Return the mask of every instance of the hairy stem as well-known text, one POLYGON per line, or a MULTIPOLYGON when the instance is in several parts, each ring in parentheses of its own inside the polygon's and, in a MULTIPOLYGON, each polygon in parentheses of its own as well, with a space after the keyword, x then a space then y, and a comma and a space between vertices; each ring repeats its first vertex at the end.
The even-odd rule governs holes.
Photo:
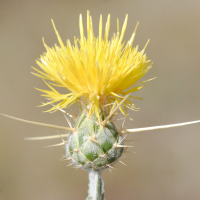
POLYGON ((89 173, 89 182, 88 197, 87 196, 86 200, 105 200, 104 197, 104 185, 103 180, 101 176, 101 171, 97 171, 91 170, 87 173, 89 173))

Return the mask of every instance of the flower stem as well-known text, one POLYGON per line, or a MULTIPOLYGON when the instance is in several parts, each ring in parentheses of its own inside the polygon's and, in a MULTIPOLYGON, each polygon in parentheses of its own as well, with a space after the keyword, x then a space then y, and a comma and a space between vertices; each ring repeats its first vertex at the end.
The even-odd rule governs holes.
POLYGON ((89 182, 88 197, 87 196, 86 200, 105 200, 104 197, 104 184, 103 180, 101 176, 101 171, 97 171, 91 170, 87 173, 89 173, 89 182))

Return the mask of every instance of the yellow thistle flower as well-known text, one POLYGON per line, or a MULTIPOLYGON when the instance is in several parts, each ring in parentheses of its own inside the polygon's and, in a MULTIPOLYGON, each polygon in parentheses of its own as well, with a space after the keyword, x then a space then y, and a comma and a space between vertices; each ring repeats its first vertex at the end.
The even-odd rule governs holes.
MULTIPOLYGON (((53 49, 44 44, 48 53, 44 53, 37 62, 43 71, 33 68, 39 73, 34 75, 42 78, 51 90, 41 90, 50 101, 44 105, 59 103, 48 111, 55 111, 69 106, 78 101, 85 107, 73 127, 70 121, 67 117, 66 119, 70 127, 65 127, 35 122, 14 117, 0 113, 0 115, 28 123, 57 129, 67 131, 67 133, 60 135, 25 138, 29 140, 37 140, 61 138, 63 142, 51 146, 65 146, 65 155, 62 159, 72 162, 68 166, 75 165, 76 170, 80 168, 88 171, 89 177, 89 186, 87 199, 104 199, 104 183, 101 174, 104 169, 112 169, 117 160, 120 158, 125 149, 134 146, 125 145, 123 134, 150 130, 161 129, 199 123, 200 120, 196 121, 174 124, 142 128, 126 129, 117 130, 111 118, 119 107, 123 114, 127 115, 127 108, 136 109, 135 105, 127 98, 137 98, 129 95, 145 86, 143 81, 139 83, 137 81, 150 69, 151 65, 144 52, 147 43, 142 51, 138 52, 138 47, 132 47, 137 25, 131 38, 126 44, 122 41, 126 29, 128 16, 126 16, 120 35, 119 30, 119 23, 117 20, 117 34, 114 34, 110 42, 108 41, 110 22, 110 14, 108 17, 105 29, 104 38, 102 40, 102 16, 100 17, 99 30, 99 37, 95 39, 92 24, 92 19, 88 11, 87 16, 87 40, 84 36, 82 17, 80 14, 80 39, 74 39, 74 45, 73 47, 68 39, 67 46, 64 45, 53 23, 53 25, 59 41, 60 47, 56 45, 53 49), (54 86, 63 87, 71 92, 66 94, 61 94, 52 87, 54 86), (67 140, 62 139, 67 136, 67 140), (125 109, 121 108, 123 104, 125 109), (44 80, 51 81, 48 83, 44 80), (134 85, 139 84, 139 87, 134 85)), ((71 118, 75 118, 67 113, 71 118)))
MULTIPOLYGON (((110 15, 108 15, 107 22, 105 28, 104 39, 102 35, 102 16, 100 16, 99 29, 99 35, 96 39, 93 32, 92 19, 88 10, 87 15, 87 39, 84 35, 84 32, 82 19, 82 15, 80 15, 79 23, 80 33, 80 39, 74 38, 74 45, 73 47, 68 39, 67 42, 67 46, 65 46, 55 26, 53 21, 52 21, 60 46, 55 45, 55 47, 50 48, 44 43, 47 52, 43 54, 39 60, 37 60, 37 64, 41 67, 42 71, 34 68, 39 74, 33 74, 45 80, 51 81, 51 84, 46 83, 51 90, 39 90, 46 93, 42 96, 46 96, 51 101, 42 105, 46 105, 58 102, 58 104, 47 111, 53 111, 71 106, 73 104, 78 101, 88 108, 89 112, 89 116, 94 112, 99 119, 99 109, 110 111, 123 100, 126 95, 132 92, 134 92, 144 87, 143 83, 146 81, 141 82, 139 86, 134 85, 151 67, 150 60, 148 60, 144 51, 147 45, 147 43, 141 52, 138 51, 138 46, 132 48, 132 44, 136 33, 137 26, 129 41, 125 44, 123 41, 124 34, 127 26, 128 15, 127 14, 120 35, 119 28, 119 22, 117 19, 117 33, 113 35, 112 39, 108 41, 110 25, 110 15), (70 91, 71 93, 61 94, 52 86, 63 87, 70 91)), ((130 100, 126 99, 123 103, 124 109, 120 105, 120 111, 126 116, 127 108, 136 109, 135 105, 130 100)), ((137 97, 129 96, 131 98, 135 98, 137 97)))

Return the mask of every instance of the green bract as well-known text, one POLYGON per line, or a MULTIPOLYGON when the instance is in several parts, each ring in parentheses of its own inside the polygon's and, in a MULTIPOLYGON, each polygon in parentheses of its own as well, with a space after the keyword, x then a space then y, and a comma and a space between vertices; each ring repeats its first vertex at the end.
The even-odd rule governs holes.
MULTIPOLYGON (((72 163, 86 170, 91 170, 89 169, 97 170, 101 170, 110 167, 121 155, 124 149, 125 148, 116 145, 123 145, 122 138, 117 131, 115 126, 112 122, 108 122, 106 126, 102 127, 99 123, 97 118, 94 114, 89 117, 88 118, 86 110, 83 110, 82 113, 76 123, 75 126, 76 131, 70 134, 67 141, 66 146, 66 154, 69 159, 71 159, 72 163)), ((101 113, 100 117, 103 122, 106 113, 101 113)))

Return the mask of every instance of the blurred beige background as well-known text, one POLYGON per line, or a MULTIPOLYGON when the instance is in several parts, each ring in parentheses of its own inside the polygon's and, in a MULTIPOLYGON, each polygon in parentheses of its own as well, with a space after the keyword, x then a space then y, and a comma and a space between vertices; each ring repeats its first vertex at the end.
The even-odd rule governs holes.
MULTIPOLYGON (((36 108, 44 100, 35 88, 47 88, 42 80, 30 74, 32 65, 36 67, 35 61, 45 50, 42 43, 42 36, 50 47, 58 42, 51 23, 52 18, 63 40, 69 39, 73 41, 74 36, 80 37, 78 24, 79 14, 82 13, 84 22, 86 21, 86 13, 88 9, 92 14, 95 33, 98 33, 99 16, 103 13, 103 22, 105 23, 108 13, 111 13, 111 26, 110 35, 116 31, 116 18, 119 18, 121 26, 126 14, 130 15, 125 36, 126 41, 130 38, 137 22, 140 22, 134 45, 139 44, 140 51, 150 37, 150 42, 146 51, 148 57, 154 62, 153 67, 143 79, 158 77, 135 95, 143 98, 142 102, 138 100, 134 103, 141 108, 139 112, 130 112, 133 122, 127 120, 125 126, 129 128, 151 126, 190 121, 200 119, 200 86, 199 82, 200 68, 200 1, 196 0, 187 1, 179 0, 92 0, 43 0, 8 1, 0 1, 0 112, 29 120, 66 126, 66 122, 62 113, 58 112, 53 114, 41 113, 48 108, 36 108)), ((108 170, 102 173, 105 181, 106 200, 113 200, 192 200, 200 200, 200 124, 183 127, 130 134, 127 138, 133 141, 134 148, 128 151, 137 153, 127 153, 123 161, 128 167, 118 164, 111 174, 108 170)), ((26 141, 22 139, 26 137, 58 134, 55 130, 22 123, 0 116, 0 200, 73 200, 86 199, 88 179, 85 171, 73 169, 65 166, 69 163, 58 161, 64 153, 63 147, 45 148, 42 147, 60 142, 60 140, 34 141, 26 141)), ((75 107, 75 112, 79 113, 75 107)))

